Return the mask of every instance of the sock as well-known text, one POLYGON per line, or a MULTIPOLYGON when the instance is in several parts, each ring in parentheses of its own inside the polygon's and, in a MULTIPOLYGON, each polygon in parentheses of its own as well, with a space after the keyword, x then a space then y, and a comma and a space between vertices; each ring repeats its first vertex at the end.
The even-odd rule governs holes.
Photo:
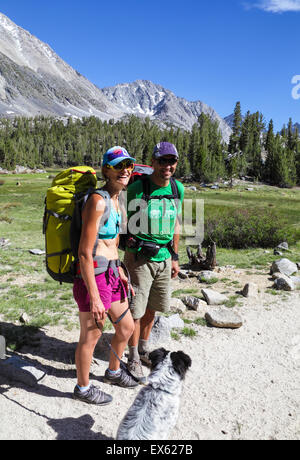
POLYGON ((108 368, 108 373, 112 375, 115 375, 119 373, 120 372, 120 368, 116 370, 112 370, 108 368))
POLYGON ((89 387, 90 389, 90 383, 88 386, 82 387, 81 387, 77 384, 78 389, 79 387, 80 392, 84 392, 88 391, 89 387))
POLYGON ((148 340, 140 339, 139 342, 138 349, 139 353, 144 354, 145 352, 149 352, 148 340))
POLYGON ((138 346, 129 346, 129 354, 128 358, 130 361, 135 360, 135 361, 139 361, 139 359, 138 346))

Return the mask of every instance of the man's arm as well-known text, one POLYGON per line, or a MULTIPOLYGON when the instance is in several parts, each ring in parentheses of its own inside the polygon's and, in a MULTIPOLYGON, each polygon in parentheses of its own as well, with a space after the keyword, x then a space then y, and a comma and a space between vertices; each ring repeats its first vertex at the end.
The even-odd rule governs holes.
MULTIPOLYGON (((177 216, 175 227, 173 239, 173 248, 175 253, 178 254, 179 249, 180 229, 180 225, 178 217, 177 216)), ((177 277, 180 270, 179 263, 179 261, 172 260, 172 273, 171 278, 173 279, 177 277)))

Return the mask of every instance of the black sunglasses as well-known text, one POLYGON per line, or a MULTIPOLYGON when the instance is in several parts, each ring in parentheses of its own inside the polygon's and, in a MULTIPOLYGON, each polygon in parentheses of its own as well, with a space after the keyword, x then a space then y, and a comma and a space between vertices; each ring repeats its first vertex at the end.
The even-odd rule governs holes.
POLYGON ((163 166, 161 165, 171 165, 171 166, 176 164, 178 160, 176 157, 172 158, 166 158, 160 157, 162 158, 158 158, 157 160, 159 164, 159 165, 163 166))
POLYGON ((113 166, 112 166, 108 164, 106 166, 110 168, 115 170, 119 170, 128 169, 132 171, 134 168, 134 164, 131 160, 127 159, 120 162, 113 166))

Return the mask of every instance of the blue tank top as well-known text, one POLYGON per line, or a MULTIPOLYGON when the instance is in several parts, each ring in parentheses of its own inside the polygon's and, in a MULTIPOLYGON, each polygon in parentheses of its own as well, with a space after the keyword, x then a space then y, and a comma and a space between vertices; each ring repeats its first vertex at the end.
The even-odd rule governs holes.
POLYGON ((105 225, 100 228, 98 233, 99 235, 99 239, 115 239, 119 233, 121 222, 121 214, 117 213, 115 209, 112 206, 110 215, 105 225))

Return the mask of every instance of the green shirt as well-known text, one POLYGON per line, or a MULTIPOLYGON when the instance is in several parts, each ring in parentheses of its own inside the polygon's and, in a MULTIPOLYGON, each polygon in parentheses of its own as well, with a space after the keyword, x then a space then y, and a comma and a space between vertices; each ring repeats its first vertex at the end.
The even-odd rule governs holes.
MULTIPOLYGON (((173 239, 177 215, 180 215, 182 211, 182 204, 184 197, 184 187, 180 182, 176 180, 178 191, 178 202, 176 207, 175 199, 156 199, 148 201, 148 205, 142 209, 139 205, 141 199, 143 195, 143 185, 142 180, 137 180, 127 188, 127 205, 128 227, 129 232, 143 240, 150 241, 160 244, 166 244, 173 239)), ((161 187, 153 183, 150 178, 150 196, 157 196, 172 195, 172 190, 171 183, 165 187, 161 187)), ((166 248, 161 248, 156 256, 149 260, 158 262, 170 258, 170 251, 166 248)), ((126 248, 131 252, 137 252, 137 249, 126 248)))

